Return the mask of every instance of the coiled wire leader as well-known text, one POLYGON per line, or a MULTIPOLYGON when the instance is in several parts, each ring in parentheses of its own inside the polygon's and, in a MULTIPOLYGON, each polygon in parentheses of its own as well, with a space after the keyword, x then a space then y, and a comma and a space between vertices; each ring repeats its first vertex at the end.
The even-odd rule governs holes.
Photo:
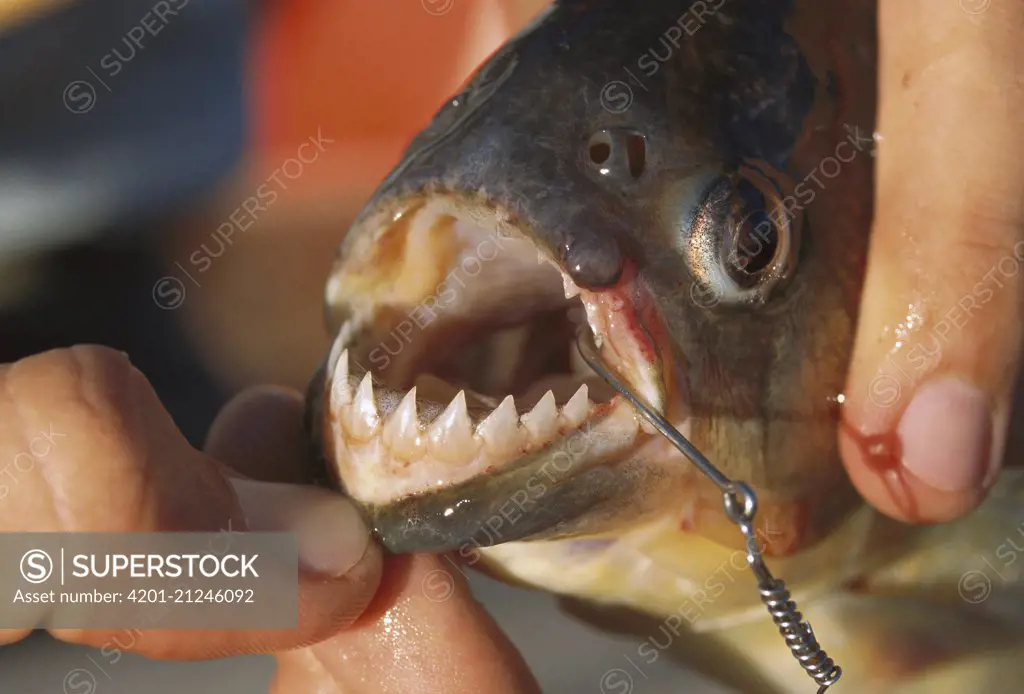
POLYGON ((727 515, 740 529, 746 540, 747 561, 757 580, 760 599, 764 603, 787 646, 800 665, 819 686, 816 694, 823 694, 841 678, 842 670, 820 646, 809 623, 804 620, 783 581, 774 577, 765 564, 757 543, 753 522, 757 507, 756 495, 745 482, 731 480, 717 468, 686 438, 673 426, 634 394, 603 361, 591 330, 585 324, 578 332, 577 343, 581 356, 594 371, 633 405, 639 413, 675 446, 707 477, 722 491, 724 508, 727 515))

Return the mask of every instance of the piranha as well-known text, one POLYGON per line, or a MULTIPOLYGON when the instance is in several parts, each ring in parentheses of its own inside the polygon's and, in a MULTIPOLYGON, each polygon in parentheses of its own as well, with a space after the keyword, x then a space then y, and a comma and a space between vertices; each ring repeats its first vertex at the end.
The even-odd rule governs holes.
MULTIPOLYGON (((318 476, 359 503, 382 544, 393 552, 449 552, 503 580, 554 592, 574 614, 640 638, 616 673, 672 656, 743 692, 814 692, 763 605, 745 559, 742 536, 723 511, 721 493, 580 358, 575 335, 589 329, 603 357, 637 396, 677 427, 729 477, 747 482, 758 493, 757 538, 773 573, 785 579, 819 641, 845 671, 836 692, 1006 691, 1022 682, 1021 631, 1008 610, 1020 608, 1020 565, 1004 544, 1015 539, 1022 484, 1004 479, 986 504, 965 520, 934 527, 901 525, 868 508, 853 490, 837 455, 836 433, 860 300, 872 213, 877 15, 869 0, 564 0, 553 4, 489 58, 418 136, 348 230, 326 285, 326 305, 333 346, 310 386, 307 411, 318 476)), ((594 682, 596 691, 619 692, 628 680, 594 682)))

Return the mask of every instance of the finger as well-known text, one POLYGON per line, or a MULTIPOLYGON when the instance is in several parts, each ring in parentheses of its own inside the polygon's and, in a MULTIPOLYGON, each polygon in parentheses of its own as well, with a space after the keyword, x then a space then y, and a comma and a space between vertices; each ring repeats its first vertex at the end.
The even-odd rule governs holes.
POLYGON ((300 394, 289 389, 273 386, 257 386, 247 389, 235 397, 218 413, 208 433, 205 450, 234 469, 255 480, 293 483, 300 484, 306 481, 306 461, 309 454, 309 447, 303 421, 304 402, 300 394))
POLYGON ((364 570, 349 578, 359 578, 345 586, 351 597, 345 604, 351 607, 335 620, 338 629, 348 626, 363 612, 379 586, 382 561, 380 550, 369 541, 368 533, 355 508, 338 494, 329 491, 268 482, 286 479, 300 481, 309 449, 303 425, 303 402, 301 396, 292 390, 273 386, 258 386, 246 390, 231 400, 216 417, 207 438, 206 451, 235 470, 253 478, 233 481, 246 509, 250 529, 273 531, 284 525, 298 533, 300 553, 308 561, 335 573, 339 567, 331 565, 335 557, 362 558, 373 571, 364 570), (344 507, 348 517, 339 520, 337 510, 344 507), (359 535, 347 531, 352 525, 361 528, 359 535))
POLYGON ((878 149, 876 211, 863 303, 848 389, 840 449, 853 482, 864 496, 886 514, 908 521, 939 521, 956 517, 977 505, 992 482, 1003 452, 1011 391, 1016 376, 1021 334, 1021 263, 1024 258, 1024 187, 1024 132, 1019 125, 1024 99, 1019 79, 1024 11, 1022 3, 980 0, 940 3, 925 0, 884 0, 879 3, 881 51, 879 131, 883 139, 878 149))
MULTIPOLYGON (((281 654, 273 690, 283 693, 314 691, 328 693, 451 691, 456 690, 510 692, 536 691, 519 655, 489 617, 471 597, 457 566, 437 558, 427 557, 391 558, 386 585, 365 617, 346 634, 340 634, 322 645, 281 654), (395 653, 405 653, 408 657, 395 668, 395 653), (492 682, 508 682, 492 690, 492 682)), ((206 450, 240 471, 269 480, 295 474, 294 456, 286 453, 306 446, 306 436, 301 426, 302 396, 289 390, 261 386, 244 391, 222 410, 211 428, 206 450)))
POLYGON ((347 631, 301 652, 279 654, 280 667, 274 690, 275 694, 289 694, 298 690, 348 694, 412 694, 459 691, 485 691, 491 694, 532 694, 540 691, 521 656, 472 595, 459 567, 439 555, 414 555, 389 558, 384 585, 363 617, 347 631))
MULTIPOLYGON (((232 484, 220 473, 222 463, 189 447, 143 376, 119 353, 99 347, 76 347, 49 352, 0 368, 0 462, 7 461, 0 490, 0 532, 117 531, 140 532, 246 530, 296 531, 300 550, 298 629, 270 631, 144 631, 124 647, 124 630, 54 630, 54 635, 64 640, 101 647, 120 637, 120 648, 159 658, 206 658, 238 653, 267 652, 322 640, 353 621, 371 597, 379 580, 381 558, 353 507, 338 496, 320 490, 239 480, 232 484)), ((26 635, 25 630, 0 632, 0 640, 11 641, 26 635)))

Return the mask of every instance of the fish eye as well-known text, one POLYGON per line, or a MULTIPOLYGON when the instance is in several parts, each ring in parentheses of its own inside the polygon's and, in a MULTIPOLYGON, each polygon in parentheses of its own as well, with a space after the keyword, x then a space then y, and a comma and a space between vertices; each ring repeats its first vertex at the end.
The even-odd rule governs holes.
POLYGON ((703 293, 711 295, 724 304, 763 304, 775 289, 792 274, 796 260, 798 219, 789 214, 783 205, 782 176, 765 167, 745 166, 732 174, 719 177, 712 185, 698 209, 690 229, 689 256, 694 278, 703 293))
POLYGON ((755 286, 763 274, 769 270, 778 253, 780 242, 780 230, 769 212, 769 203, 762 192, 747 179, 740 179, 735 186, 733 201, 734 208, 726 228, 724 267, 728 275, 738 286, 748 289, 755 286))

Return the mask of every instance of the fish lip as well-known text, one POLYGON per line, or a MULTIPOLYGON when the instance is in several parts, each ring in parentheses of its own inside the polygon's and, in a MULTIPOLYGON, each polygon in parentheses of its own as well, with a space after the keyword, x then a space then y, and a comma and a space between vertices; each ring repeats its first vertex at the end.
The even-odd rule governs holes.
MULTIPOLYGON (((444 551, 472 544, 481 547, 530 537, 623 492, 622 485, 594 483, 597 493, 581 494, 571 482, 580 478, 595 479, 608 474, 604 458, 581 455, 551 489, 543 506, 559 509, 557 513, 537 511, 496 540, 467 529, 465 518, 475 513, 493 514, 496 502, 508 498, 507 487, 515 487, 515 480, 547 455, 556 455, 584 430, 600 429, 616 412, 620 418, 628 411, 640 439, 654 433, 619 393, 572 429, 557 436, 540 449, 505 460, 493 474, 485 471, 435 490, 423 490, 388 500, 371 499, 348 483, 338 458, 343 441, 335 425, 340 416, 334 407, 333 359, 354 341, 353 331, 339 330, 326 368, 320 436, 331 444, 324 449, 333 479, 361 506, 379 540, 392 552, 444 551)), ((555 267, 561 276, 566 293, 578 295, 587 311, 584 321, 603 344, 605 356, 622 378, 658 412, 665 412, 668 370, 660 362, 670 354, 651 338, 630 364, 623 360, 638 336, 649 335, 650 316, 642 320, 631 297, 646 295, 631 266, 613 287, 594 291, 580 289, 531 227, 509 213, 500 203, 484 196, 437 189, 392 197, 368 209, 353 226, 350 249, 354 254, 372 247, 387 231, 388 223, 419 204, 440 201, 460 212, 468 202, 471 210, 485 213, 470 218, 475 225, 490 216, 498 230, 507 229, 513 236, 528 239, 538 252, 538 260, 555 267)), ((334 272, 328 285, 328 300, 342 292, 334 272)), ((345 255, 339 261, 342 265, 351 258, 345 255)), ((633 439, 627 448, 638 445, 633 439)))
POLYGON ((546 248, 542 239, 532 232, 532 227, 510 211, 508 206, 500 203, 482 191, 471 193, 437 184, 420 186, 399 192, 385 186, 376 193, 351 224, 339 248, 328 277, 325 289, 328 329, 336 336, 344 323, 331 314, 331 306, 346 303, 345 290, 336 282, 341 270, 353 254, 364 253, 375 245, 393 223, 422 203, 447 199, 452 208, 470 210, 475 208, 492 209, 498 231, 504 228, 514 229, 516 233, 529 239, 540 248, 546 248))

